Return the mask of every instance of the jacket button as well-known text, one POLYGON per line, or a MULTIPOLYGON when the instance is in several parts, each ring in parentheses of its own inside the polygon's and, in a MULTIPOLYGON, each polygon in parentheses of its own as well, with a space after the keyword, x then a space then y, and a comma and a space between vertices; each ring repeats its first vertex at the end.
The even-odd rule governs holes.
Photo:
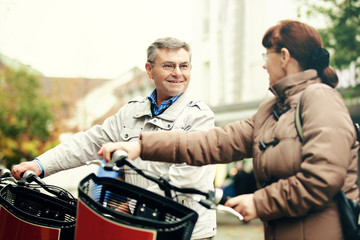
POLYGON ((127 134, 125 134, 125 138, 128 138, 130 136, 127 134))
POLYGON ((168 124, 169 129, 171 126, 171 124, 168 124))

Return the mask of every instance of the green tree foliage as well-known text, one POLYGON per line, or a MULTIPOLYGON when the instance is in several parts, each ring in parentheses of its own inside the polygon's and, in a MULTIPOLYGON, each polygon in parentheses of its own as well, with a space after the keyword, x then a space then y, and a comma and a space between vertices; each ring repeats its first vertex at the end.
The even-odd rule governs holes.
POLYGON ((318 29, 322 37, 325 48, 329 49, 333 52, 331 60, 331 65, 338 69, 345 69, 353 62, 355 62, 357 67, 360 67, 360 1, 358 0, 312 0, 298 0, 301 4, 302 8, 307 8, 306 14, 311 17, 317 18, 319 14, 326 19, 328 26, 322 29, 318 29))
POLYGON ((14 164, 24 160, 30 160, 54 145, 58 143, 56 139, 50 137, 49 128, 52 124, 53 116, 50 111, 50 104, 46 99, 39 94, 40 86, 37 76, 31 73, 26 68, 14 69, 6 67, 0 69, 0 160, 2 164, 9 168, 14 164))

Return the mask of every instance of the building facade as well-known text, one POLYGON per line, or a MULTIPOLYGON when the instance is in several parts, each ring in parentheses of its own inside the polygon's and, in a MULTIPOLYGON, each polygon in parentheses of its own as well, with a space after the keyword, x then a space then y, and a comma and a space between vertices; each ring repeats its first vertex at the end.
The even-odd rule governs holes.
POLYGON ((193 59, 192 82, 190 86, 190 90, 201 96, 204 101, 211 106, 215 113, 217 125, 222 126, 232 121, 245 119, 253 115, 260 102, 271 95, 268 90, 268 76, 266 70, 262 68, 264 64, 261 54, 266 51, 261 44, 263 35, 268 28, 284 18, 295 16, 295 6, 290 1, 246 0, 203 0, 194 2, 194 9, 197 16, 194 21, 194 31, 192 43, 193 59), (281 7, 286 9, 282 14, 278 14, 276 10, 281 7))

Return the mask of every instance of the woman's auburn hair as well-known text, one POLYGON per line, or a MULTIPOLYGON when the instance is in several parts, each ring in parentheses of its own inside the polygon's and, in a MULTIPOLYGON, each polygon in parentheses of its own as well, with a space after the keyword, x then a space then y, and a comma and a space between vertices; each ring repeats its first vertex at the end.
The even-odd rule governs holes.
MULTIPOLYGON (((321 36, 312 26, 298 21, 290 20, 283 20, 276 25, 269 28, 264 35, 262 42, 263 46, 268 49, 273 49, 278 52, 280 52, 282 48, 287 48, 292 58, 297 60, 302 70, 312 69, 316 69, 310 60, 313 56, 316 50, 323 47, 321 36)), ((326 67, 323 69, 317 69, 319 77, 321 78, 322 82, 334 88, 337 86, 339 80, 337 75, 331 67, 326 67)))

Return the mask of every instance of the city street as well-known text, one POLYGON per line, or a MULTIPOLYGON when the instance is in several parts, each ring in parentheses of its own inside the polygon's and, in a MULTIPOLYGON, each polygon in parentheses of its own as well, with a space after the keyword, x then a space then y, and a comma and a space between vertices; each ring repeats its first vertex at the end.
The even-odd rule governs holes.
POLYGON ((263 226, 262 222, 258 219, 247 223, 240 222, 237 218, 230 214, 217 211, 217 224, 218 222, 217 231, 217 235, 215 236, 215 240, 260 240, 264 239, 263 232, 263 226))

